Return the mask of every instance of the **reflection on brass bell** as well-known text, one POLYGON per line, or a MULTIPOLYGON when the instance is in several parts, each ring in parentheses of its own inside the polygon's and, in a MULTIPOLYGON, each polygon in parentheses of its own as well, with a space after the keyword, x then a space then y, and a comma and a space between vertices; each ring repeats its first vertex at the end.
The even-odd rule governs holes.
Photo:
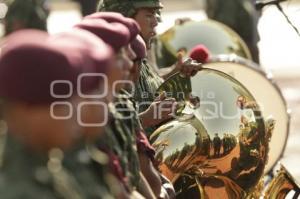
POLYGON ((235 79, 219 71, 210 69, 203 69, 195 76, 189 79, 174 75, 159 88, 160 92, 164 91, 172 93, 173 97, 185 103, 185 107, 177 118, 161 126, 151 135, 150 140, 153 144, 156 150, 156 158, 159 163, 159 169, 174 185, 179 197, 184 198, 194 198, 194 194, 199 196, 195 198, 228 198, 228 199, 243 198, 251 194, 260 182, 267 160, 267 156, 269 149, 269 140, 274 123, 265 122, 259 107, 255 99, 247 89, 235 79), (185 115, 195 115, 184 120, 179 119, 185 115), (176 96, 178 92, 184 92, 184 96, 180 97, 176 96), (201 105, 191 106, 195 101, 201 105))

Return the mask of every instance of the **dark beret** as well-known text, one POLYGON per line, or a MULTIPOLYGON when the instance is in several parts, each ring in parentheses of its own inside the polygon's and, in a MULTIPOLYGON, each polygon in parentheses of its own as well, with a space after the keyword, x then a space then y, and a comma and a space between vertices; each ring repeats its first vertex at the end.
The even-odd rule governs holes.
POLYGON ((140 30, 140 28, 138 24, 134 19, 126 17, 125 18, 122 14, 114 12, 97 12, 95 13, 94 13, 85 17, 85 19, 102 19, 110 23, 117 22, 122 24, 126 26, 130 32, 130 39, 131 41, 139 34, 140 30))
POLYGON ((128 29, 123 25, 119 23, 109 23, 103 20, 97 19, 99 20, 89 19, 85 19, 81 21, 81 22, 74 26, 75 30, 77 29, 81 29, 86 30, 94 34, 104 41, 104 42, 108 44, 117 52, 123 47, 129 44, 130 40, 130 34, 128 29))
MULTIPOLYGON (((96 73, 100 64, 109 63, 108 59, 112 59, 112 54, 110 48, 98 39, 92 41, 97 42, 97 46, 103 49, 105 53, 98 55, 92 51, 86 40, 77 38, 82 38, 85 33, 71 33, 78 36, 72 36, 68 33, 49 37, 47 33, 34 30, 23 30, 12 34, 5 40, 2 53, 0 57, 0 96, 9 100, 20 101, 32 104, 45 104, 61 100, 65 100, 75 94, 77 87, 77 80, 79 75, 83 73, 96 73), (56 81, 68 81, 71 85, 64 83, 52 84, 56 81), (53 87, 51 95, 51 84, 53 87), (64 95, 67 97, 60 97, 64 95), (67 95, 71 93, 73 95, 67 95)), ((96 85, 95 80, 90 79, 82 85, 84 92, 93 89, 96 85)))

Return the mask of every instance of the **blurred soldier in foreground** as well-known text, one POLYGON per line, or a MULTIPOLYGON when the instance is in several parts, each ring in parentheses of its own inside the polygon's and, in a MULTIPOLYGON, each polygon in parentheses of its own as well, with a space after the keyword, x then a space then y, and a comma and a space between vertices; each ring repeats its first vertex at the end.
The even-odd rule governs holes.
MULTIPOLYGON (((108 63, 112 56, 110 48, 97 38, 88 46, 86 40, 65 40, 59 44, 51 41, 45 32, 26 30, 14 33, 6 39, 4 48, 0 60, 0 96, 4 98, 4 118, 8 125, 8 132, 0 138, 3 150, 0 172, 1 179, 0 188, 0 197, 6 199, 29 198, 65 198, 69 199, 94 198, 120 198, 118 193, 113 194, 111 188, 118 182, 106 169, 105 154, 103 157, 101 178, 92 170, 91 159, 83 143, 88 137, 81 129, 76 120, 76 115, 71 113, 77 109, 78 104, 76 99, 77 77, 83 72, 95 72, 96 66, 100 64, 104 67, 104 63, 108 63), (96 45, 106 53, 96 57, 92 43, 96 45), (65 84, 52 84, 56 81, 68 81, 72 86, 65 84)), ((98 85, 97 79, 91 79, 82 85, 82 91, 87 92, 98 85)))
MULTIPOLYGON (((133 88, 129 88, 128 92, 123 89, 120 91, 114 103, 117 109, 120 110, 123 117, 123 123, 124 121, 130 131, 129 132, 133 139, 137 140, 137 151, 139 155, 139 162, 140 160, 142 174, 146 177, 146 179, 150 185, 156 197, 164 198, 167 197, 166 193, 159 176, 158 171, 154 167, 152 163, 154 160, 154 156, 155 152, 144 133, 143 129, 139 121, 139 117, 135 110, 135 101, 130 96, 133 88)), ((106 12, 108 13, 96 13, 92 15, 86 17, 83 21, 88 20, 95 20, 100 23, 103 19, 111 23, 120 23, 126 26, 131 33, 130 46, 135 53, 135 57, 129 56, 134 64, 128 69, 129 75, 126 79, 132 81, 136 83, 139 78, 139 69, 140 63, 146 56, 146 46, 143 40, 140 36, 136 36, 136 33, 132 34, 136 28, 133 27, 135 23, 132 19, 126 18, 119 14, 106 12)), ((170 185, 168 182, 164 182, 164 186, 171 190, 170 185)), ((127 83, 127 88, 134 85, 128 85, 127 83)))
MULTIPOLYGON (((139 181, 139 167, 137 158, 136 153, 133 148, 133 141, 124 131, 122 127, 118 126, 123 124, 118 120, 122 118, 117 118, 118 114, 113 106, 110 103, 109 107, 110 119, 108 122, 108 128, 106 134, 108 138, 112 143, 107 142, 107 140, 103 140, 104 142, 100 144, 100 148, 105 151, 108 150, 114 152, 119 159, 122 170, 120 177, 128 191, 131 192, 136 188, 139 181), (121 124, 116 124, 119 122, 121 124)), ((128 56, 127 52, 129 52, 130 56, 135 56, 131 50, 126 48, 125 46, 128 46, 130 37, 129 31, 126 27, 119 23, 115 23, 111 24, 103 20, 83 20, 75 26, 74 31, 85 30, 90 32, 102 39, 109 45, 113 48, 116 55, 117 62, 117 68, 121 71, 120 75, 119 80, 125 79, 128 74, 126 72, 131 66, 130 58, 128 56)), ((109 86, 108 89, 112 90, 114 85, 116 85, 115 82, 109 82, 109 86)), ((113 101, 116 95, 111 96, 109 102, 113 101)), ((119 88, 114 87, 114 93, 118 92, 119 88)), ((136 28, 136 35, 138 32, 138 28, 136 28)), ((101 51, 97 52, 101 54, 101 51)))

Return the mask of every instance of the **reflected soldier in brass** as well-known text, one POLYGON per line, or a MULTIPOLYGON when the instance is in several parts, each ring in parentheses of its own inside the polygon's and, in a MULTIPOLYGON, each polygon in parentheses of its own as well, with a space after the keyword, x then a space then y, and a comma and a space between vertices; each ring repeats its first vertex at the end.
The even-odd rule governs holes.
POLYGON ((255 99, 245 87, 233 78, 226 74, 212 69, 204 69, 190 79, 182 77, 178 74, 171 78, 159 88, 159 91, 165 91, 182 102, 183 106, 175 120, 169 122, 163 125, 154 132, 150 138, 157 152, 156 158, 159 162, 159 170, 172 181, 176 189, 178 198, 203 198, 245 198, 254 191, 264 173, 264 168, 267 162, 269 146, 268 145, 275 122, 273 119, 264 120, 260 109, 255 99), (195 100, 200 102, 200 106, 191 106, 195 100), (176 95, 180 92, 180 96, 176 95))

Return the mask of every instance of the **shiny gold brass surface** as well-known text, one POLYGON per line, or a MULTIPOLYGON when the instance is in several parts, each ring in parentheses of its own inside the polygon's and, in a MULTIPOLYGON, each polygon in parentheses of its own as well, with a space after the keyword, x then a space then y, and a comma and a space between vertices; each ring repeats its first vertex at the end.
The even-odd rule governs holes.
POLYGON ((293 197, 288 197, 290 198, 297 199, 300 195, 300 185, 296 183, 295 179, 292 176, 282 164, 281 167, 277 174, 272 180, 268 186, 267 190, 265 191, 264 198, 267 199, 285 199, 288 194, 292 191, 294 192, 293 197))
POLYGON ((274 124, 274 120, 270 119, 265 123, 258 105, 256 101, 249 91, 241 84, 233 78, 226 74, 212 69, 204 69, 189 80, 178 75, 170 78, 166 83, 159 88, 159 91, 165 91, 183 102, 185 106, 176 119, 163 125, 159 128, 151 135, 150 139, 157 152, 156 158, 159 163, 159 170, 172 181, 177 188, 178 194, 182 194, 186 192, 199 192, 198 197, 211 198, 227 198, 229 199, 244 198, 255 189, 261 178, 267 161, 267 155, 269 148, 268 144, 274 124), (175 96, 179 92, 181 96, 175 96), (179 88, 188 88, 182 90, 179 88), (183 81, 179 81, 181 77, 183 81))
POLYGON ((184 23, 176 25, 157 37, 157 40, 154 44, 157 65, 163 67, 169 66, 175 63, 178 51, 183 52, 187 55, 189 54, 191 49, 197 45, 202 44, 206 46, 209 50, 212 55, 229 55, 233 54, 247 59, 252 60, 252 57, 250 53, 249 49, 245 43, 240 36, 227 26, 221 23, 217 22, 213 20, 207 20, 203 21, 188 21, 184 23))
POLYGON ((267 164, 265 168, 265 174, 268 174, 281 158, 283 154, 287 141, 289 133, 290 115, 288 107, 286 101, 277 85, 275 80, 271 78, 272 74, 263 71, 263 69, 252 62, 236 56, 222 55, 224 56, 218 56, 211 58, 209 63, 203 64, 203 67, 217 70, 225 73, 231 76, 237 80, 244 85, 255 98, 259 104, 262 111, 263 116, 267 117, 271 115, 276 121, 276 125, 269 145, 270 145, 269 159, 267 164))

